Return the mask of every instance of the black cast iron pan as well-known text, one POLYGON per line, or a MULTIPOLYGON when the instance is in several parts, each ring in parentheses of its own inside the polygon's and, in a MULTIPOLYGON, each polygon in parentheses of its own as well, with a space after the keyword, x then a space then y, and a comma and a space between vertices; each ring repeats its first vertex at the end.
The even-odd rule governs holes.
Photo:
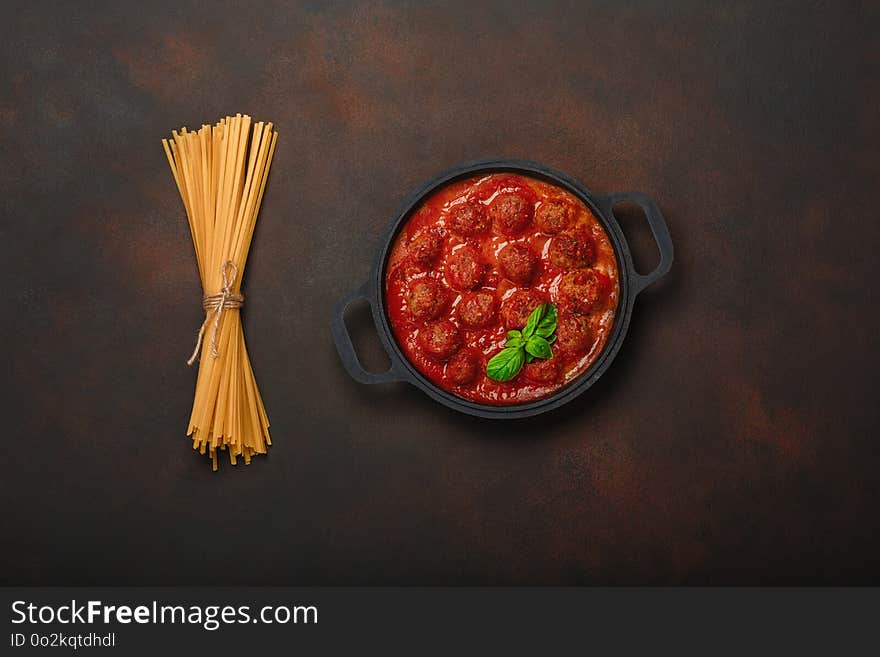
POLYGON ((541 164, 520 159, 494 158, 466 163, 452 168, 429 180, 407 199, 385 232, 375 265, 367 282, 344 298, 335 307, 331 325, 332 334, 344 367, 355 380, 364 384, 406 382, 415 386, 440 403, 460 412, 484 418, 510 419, 527 417, 547 412, 566 404, 592 386, 612 363, 625 338, 636 295, 668 273, 673 260, 673 245, 664 219, 654 201, 638 191, 596 195, 570 176, 541 164), (562 187, 581 199, 594 213, 606 230, 617 258, 620 294, 614 326, 602 352, 590 368, 549 397, 519 405, 495 406, 465 400, 439 388, 418 372, 401 351, 393 335, 385 309, 384 296, 385 268, 390 249, 400 229, 425 198, 444 185, 457 179, 498 172, 514 172, 542 179, 562 187), (344 321, 344 315, 348 306, 358 300, 368 300, 378 334, 392 364, 386 372, 372 373, 365 370, 358 359, 344 321), (660 262, 651 273, 643 275, 636 272, 628 245, 612 210, 615 204, 624 201, 635 202, 643 209, 660 253, 660 262))

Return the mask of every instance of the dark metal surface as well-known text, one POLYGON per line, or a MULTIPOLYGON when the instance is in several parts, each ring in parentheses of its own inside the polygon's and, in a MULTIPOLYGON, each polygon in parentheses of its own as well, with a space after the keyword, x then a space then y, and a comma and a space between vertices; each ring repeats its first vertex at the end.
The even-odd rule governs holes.
POLYGON ((670 234, 660 211, 650 198, 640 192, 623 192, 598 197, 571 176, 536 162, 512 158, 489 158, 455 166, 432 178, 408 198, 385 231, 373 270, 368 281, 353 293, 344 296, 334 309, 331 321, 331 330, 342 364, 354 380, 364 384, 379 384, 405 381, 424 391, 429 397, 450 408, 469 415, 486 419, 519 419, 536 416, 559 408, 589 389, 611 365, 625 338, 636 295, 670 271, 674 253, 670 234), (408 360, 396 342, 387 315, 384 293, 388 259, 393 243, 411 215, 438 189, 463 178, 501 172, 512 172, 540 178, 565 189, 579 198, 590 208, 604 228, 614 249, 619 273, 619 302, 613 329, 600 355, 590 367, 578 377, 547 398, 514 406, 495 406, 469 401, 443 390, 421 374, 408 360), (628 201, 636 203, 643 209, 660 255, 659 263, 650 273, 642 275, 635 271, 629 247, 614 214, 614 205, 628 201), (369 303, 377 332, 392 365, 384 372, 368 372, 360 362, 345 322, 346 310, 359 299, 369 303))
MULTIPOLYGON (((877 473, 879 356, 876 280, 880 162, 877 3, 453 3, 282 3, 278 4, 177 3, 4 3, 0 23, 0 149, 4 458, 0 467, 2 583, 278 583, 877 583, 880 548, 877 473), (340 366, 325 324, 335 301, 369 273, 382 231, 404 194, 438 170, 488 153, 543 160, 600 190, 645 189, 658 201, 677 243, 671 275, 640 296, 624 349, 601 381, 559 412, 514 423, 493 423, 459 415, 407 386, 360 386, 340 366), (184 365, 201 318, 199 283, 188 227, 159 139, 173 128, 212 121, 231 111, 275 121, 281 134, 244 280, 246 338, 273 427, 270 455, 215 474, 184 437, 196 372, 184 365)), ((652 249, 641 217, 620 217, 641 272, 651 268, 652 249)), ((383 358, 363 319, 355 344, 370 369, 381 370, 383 358)))

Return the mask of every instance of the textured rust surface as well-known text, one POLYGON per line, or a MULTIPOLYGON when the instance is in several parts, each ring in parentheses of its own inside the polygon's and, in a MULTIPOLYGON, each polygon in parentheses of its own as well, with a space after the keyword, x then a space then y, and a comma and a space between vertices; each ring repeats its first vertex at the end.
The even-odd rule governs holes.
POLYGON ((172 583, 876 583, 878 579, 878 331, 877 288, 880 68, 877 6, 793 3, 644 3, 620 9, 612 3, 462 3, 443 8, 411 3, 266 3, 254 8, 177 1, 168 4, 5 3, 0 28, 0 211, 2 215, 4 430, 2 584, 172 583), (629 337, 611 371, 584 396, 550 417, 501 425, 459 416, 405 386, 365 388, 347 378, 331 344, 328 323, 333 302, 366 279, 383 228, 402 199, 420 182, 456 162, 491 155, 527 157, 567 171, 596 191, 644 190, 663 208, 677 247, 670 278, 637 301, 629 337), (196 372, 184 366, 201 315, 196 267, 185 218, 159 141, 168 131, 238 111, 275 122, 281 135, 246 275, 245 332, 274 433, 270 456, 214 475, 184 437, 196 372))

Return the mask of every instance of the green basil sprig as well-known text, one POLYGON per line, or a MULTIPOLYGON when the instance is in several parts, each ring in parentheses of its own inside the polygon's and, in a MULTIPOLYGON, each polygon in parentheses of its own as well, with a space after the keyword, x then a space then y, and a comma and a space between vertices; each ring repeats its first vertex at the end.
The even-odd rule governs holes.
POLYGON ((504 349, 490 359, 487 365, 487 377, 502 382, 511 380, 517 375, 526 362, 531 362, 537 358, 553 359, 551 344, 556 341, 557 313, 556 306, 551 303, 545 303, 536 308, 529 316, 525 326, 522 330, 512 330, 508 332, 504 349))

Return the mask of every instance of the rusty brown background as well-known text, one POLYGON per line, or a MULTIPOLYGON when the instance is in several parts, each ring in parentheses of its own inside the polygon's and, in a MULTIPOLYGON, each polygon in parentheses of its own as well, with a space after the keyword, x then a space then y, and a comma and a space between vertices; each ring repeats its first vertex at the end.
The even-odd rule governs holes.
MULTIPOLYGON (((880 14, 875 3, 733 2, 545 3, 197 3, 180 1, 157 3, 4 3, 0 23, 0 168, 2 287, 3 442, 0 582, 7 584, 470 584, 874 583, 878 582, 878 300, 876 290, 880 195, 880 14), (405 195, 424 180, 460 161, 491 155, 527 157, 567 171, 598 192, 638 189, 652 194, 666 215, 678 251, 670 278, 637 301, 630 334, 612 370, 584 396, 552 416, 514 423, 490 423, 458 415, 406 386, 363 388, 345 376, 327 328, 334 301, 367 278, 382 230, 405 195), (167 132, 236 112, 275 122, 281 135, 246 276, 245 330, 272 425, 274 445, 268 457, 214 474, 184 436, 196 373, 184 365, 201 318, 196 268, 186 220, 159 141, 167 132)), ((623 214, 644 269, 654 256, 638 215, 623 214)), ((365 321, 351 319, 367 362, 383 365, 365 321)))

